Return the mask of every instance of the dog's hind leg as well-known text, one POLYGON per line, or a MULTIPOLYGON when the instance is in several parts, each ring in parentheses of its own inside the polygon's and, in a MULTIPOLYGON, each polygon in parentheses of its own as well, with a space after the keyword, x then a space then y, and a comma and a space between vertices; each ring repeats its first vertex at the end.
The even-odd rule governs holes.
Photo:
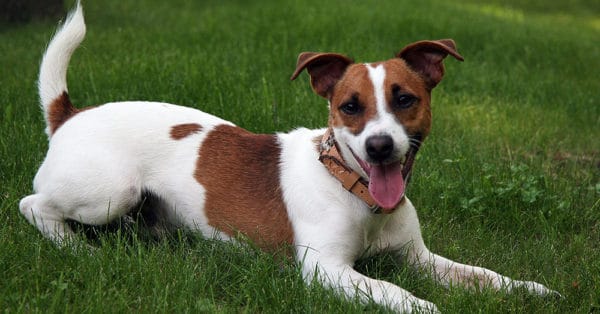
POLYGON ((73 232, 67 224, 65 219, 61 213, 53 208, 46 200, 43 194, 32 194, 22 199, 19 205, 21 213, 26 217, 28 221, 39 229, 42 234, 57 244, 62 245, 73 237, 73 232))
POLYGON ((27 219, 32 224, 37 227, 42 234, 60 246, 67 244, 77 244, 73 242, 75 235, 67 223, 67 221, 75 221, 83 224, 96 226, 105 225, 116 219, 125 215, 138 198, 136 195, 132 195, 127 198, 113 198, 112 202, 108 198, 96 199, 95 201, 93 196, 89 200, 81 198, 73 198, 68 201, 62 202, 60 197, 46 197, 46 194, 38 193, 23 198, 20 203, 20 211, 27 219))
MULTIPOLYGON (((52 240, 59 245, 63 245, 71 239, 73 233, 65 221, 73 221, 88 225, 104 225, 126 214, 140 201, 142 192, 137 173, 127 166, 119 165, 117 161, 109 160, 100 167, 97 159, 94 164, 88 160, 84 161, 80 158, 66 161, 62 163, 54 162, 53 158, 47 158, 38 172, 34 181, 34 189, 36 193, 23 198, 20 203, 20 211, 27 219, 31 223, 37 227, 43 235, 52 240), (52 163, 52 167, 47 166, 52 163)), ((68 157, 78 155, 74 153, 68 157)), ((103 157, 103 162, 108 158, 103 157)))

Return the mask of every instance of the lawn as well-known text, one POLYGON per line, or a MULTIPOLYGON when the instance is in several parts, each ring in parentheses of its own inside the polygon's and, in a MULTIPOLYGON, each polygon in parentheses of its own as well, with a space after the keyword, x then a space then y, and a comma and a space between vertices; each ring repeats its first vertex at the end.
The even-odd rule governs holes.
MULTIPOLYGON (((118 100, 156 100, 185 105, 218 115, 254 132, 266 133, 326 125, 327 104, 311 92, 306 74, 293 82, 288 81, 300 51, 327 51, 344 53, 362 62, 389 59, 406 44, 423 39, 453 38, 466 62, 446 59, 446 77, 433 93, 434 128, 419 154, 408 194, 418 210, 426 243, 434 252, 462 262, 484 266, 518 279, 535 280, 563 293, 564 299, 532 297, 520 291, 510 294, 488 291, 475 292, 455 287, 446 289, 387 256, 358 261, 356 267, 369 275, 394 282, 450 313, 587 313, 600 310, 600 32, 600 4, 592 1, 508 1, 458 0, 332 1, 125 1, 84 1, 88 31, 87 38, 73 57, 69 72, 69 92, 74 103, 80 107, 118 100)), ((48 148, 36 88, 39 60, 58 23, 50 20, 0 26, 0 253, 0 310, 7 312, 276 312, 386 312, 384 308, 342 300, 318 285, 305 286, 295 265, 252 248, 226 244, 181 232, 162 240, 150 240, 138 227, 101 232, 94 253, 57 249, 18 213, 18 200, 31 192, 31 181, 48 148)))

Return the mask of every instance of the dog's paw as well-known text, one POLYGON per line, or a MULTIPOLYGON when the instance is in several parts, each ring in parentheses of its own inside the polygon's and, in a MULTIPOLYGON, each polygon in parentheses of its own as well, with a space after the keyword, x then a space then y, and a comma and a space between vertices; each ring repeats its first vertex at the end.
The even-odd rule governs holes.
POLYGON ((436 314, 440 312, 435 304, 431 302, 427 301, 415 297, 411 297, 406 299, 401 303, 394 307, 394 311, 401 313, 419 313, 436 314))
POLYGON ((421 301, 417 304, 416 304, 415 308, 417 311, 417 313, 439 314, 440 312, 437 307, 434 303, 422 300, 418 300, 421 301))
POLYGON ((413 311, 417 312, 418 313, 438 314, 442 312, 440 312, 435 304, 431 302, 419 299, 418 300, 417 298, 418 302, 413 303, 413 311))
POLYGON ((530 293, 545 297, 553 297, 558 299, 562 299, 563 297, 560 293, 545 286, 539 283, 532 281, 522 281, 520 282, 519 282, 518 286, 522 287, 528 290, 530 293))

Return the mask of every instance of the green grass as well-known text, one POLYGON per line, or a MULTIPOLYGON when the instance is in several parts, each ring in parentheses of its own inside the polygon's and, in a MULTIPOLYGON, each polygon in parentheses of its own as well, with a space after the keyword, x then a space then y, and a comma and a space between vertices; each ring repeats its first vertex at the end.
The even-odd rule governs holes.
MULTIPOLYGON (((165 101, 195 107, 220 116, 255 132, 286 131, 298 126, 322 127, 328 118, 325 102, 311 92, 305 74, 294 83, 289 81, 299 51, 332 51, 347 54, 361 61, 375 61, 390 57, 408 43, 423 39, 454 38, 466 62, 446 61, 446 76, 433 95, 434 128, 419 155, 409 193, 418 210, 426 242, 433 251, 459 261, 484 266, 516 278, 539 281, 564 294, 564 300, 538 298, 520 292, 508 294, 487 291, 476 293, 459 288, 445 289, 387 256, 361 261, 357 265, 363 272, 398 284, 449 313, 587 313, 600 308, 600 80, 600 7, 594 1, 574 0, 557 2, 539 1, 308 1, 283 3, 278 1, 110 1, 84 2, 89 35, 72 60, 69 75, 69 91, 75 104, 86 106, 110 101, 135 99, 165 101)), ((55 20, 0 28, 0 221, 0 309, 6 312, 347 312, 386 311, 380 307, 343 301, 321 286, 304 286, 297 268, 292 264, 253 249, 203 239, 183 233, 161 241, 151 241, 136 232, 124 230, 101 235, 99 249, 91 254, 57 249, 18 213, 18 200, 31 192, 31 181, 48 148, 35 85, 40 57, 56 26, 55 20)))

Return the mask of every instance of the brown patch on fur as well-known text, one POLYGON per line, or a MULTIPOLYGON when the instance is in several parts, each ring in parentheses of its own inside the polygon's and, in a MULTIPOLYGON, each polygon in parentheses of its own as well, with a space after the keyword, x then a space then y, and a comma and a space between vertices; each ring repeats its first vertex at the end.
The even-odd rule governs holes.
POLYGON ((184 138, 193 134, 198 133, 202 131, 202 127, 200 124, 194 123, 187 123, 183 124, 179 124, 172 127, 170 133, 170 137, 175 140, 180 140, 184 138))
POLYGON ((389 60, 384 63, 386 75, 384 83, 385 93, 386 100, 388 104, 389 111, 393 113, 406 130, 408 135, 421 134, 422 140, 429 134, 431 127, 431 120, 432 118, 430 104, 430 93, 423 79, 415 72, 408 67, 404 60, 398 58, 389 60), (396 109, 390 106, 393 102, 393 86, 399 86, 401 93, 410 94, 418 98, 418 101, 408 108, 402 109, 396 109))
POLYGON ((358 134, 363 130, 366 123, 372 119, 376 114, 376 102, 373 84, 370 79, 367 67, 363 64, 354 64, 349 66, 344 75, 336 85, 330 99, 331 104, 329 125, 338 126, 345 126, 354 134, 358 134), (362 107, 364 111, 360 114, 350 115, 344 113, 341 109, 347 102, 354 102, 362 107))
POLYGON ((61 126, 69 119, 80 111, 72 105, 68 94, 65 90, 62 94, 52 101, 52 102, 47 108, 47 124, 51 135, 55 133, 58 129, 61 126))
POLYGON ((283 199, 280 182, 280 148, 276 136, 254 134, 238 127, 223 125, 219 125, 208 134, 201 147, 194 177, 206 189, 205 202, 205 211, 209 224, 233 237, 241 233, 262 248, 272 250, 293 243, 293 231, 283 199))

